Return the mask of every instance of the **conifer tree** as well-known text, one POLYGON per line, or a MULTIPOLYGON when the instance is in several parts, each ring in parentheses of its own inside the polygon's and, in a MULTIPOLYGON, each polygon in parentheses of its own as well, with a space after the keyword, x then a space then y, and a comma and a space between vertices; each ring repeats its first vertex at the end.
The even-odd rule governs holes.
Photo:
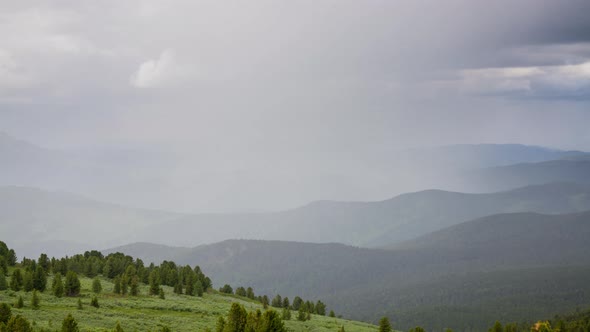
POLYGON ((303 300, 298 296, 296 296, 293 301, 292 306, 294 310, 299 310, 303 303, 303 300))
POLYGON ((308 320, 307 319, 307 314, 302 306, 300 306, 298 311, 297 320, 302 321, 308 320))
POLYGON ((182 281, 180 280, 178 280, 174 286, 174 288, 173 290, 175 294, 177 294, 181 295, 183 292, 183 288, 182 281))
POLYGON ((283 308, 282 311, 282 319, 285 320, 291 320, 291 312, 289 308, 283 308))
POLYGON ((98 294, 102 292, 102 285, 100 279, 97 277, 96 276, 93 280, 92 287, 93 292, 96 294, 98 294))
POLYGON ((158 294, 160 299, 165 299, 165 296, 164 289, 161 287, 160 286, 158 294))
POLYGON ((255 297, 254 291, 253 291, 252 287, 248 287, 246 291, 246 297, 250 299, 254 299, 255 297))
POLYGON ((224 332, 225 328, 225 319, 221 316, 220 316, 217 321, 216 326, 216 332, 224 332))
POLYGON ((116 276, 113 281, 114 286, 113 287, 113 293, 117 294, 121 294, 121 288, 122 290, 121 284, 121 280, 120 276, 116 276))
POLYGON ((195 292, 198 297, 202 297, 203 296, 204 290, 202 283, 200 281, 196 281, 195 284, 195 292))
POLYGON ((379 332, 392 332, 392 328, 388 318, 386 317, 384 317, 380 319, 379 324, 379 332))
POLYGON ((41 265, 37 265, 37 267, 35 270, 33 277, 33 288, 41 292, 44 292, 47 286, 47 276, 46 271, 41 265))
POLYGON ((38 309, 40 306, 40 300, 37 289, 36 291, 35 289, 32 294, 31 301, 31 307, 34 309, 38 309))
POLYGON ((139 277, 136 275, 132 277, 130 285, 130 292, 131 296, 138 296, 139 294, 139 277))
POLYGON ((329 314, 329 318, 330 317, 334 318, 335 316, 335 312, 332 310, 330 310, 329 314))
POLYGON ((289 309, 290 307, 290 302, 288 297, 285 297, 283 300, 282 307, 285 308, 289 309))
POLYGON ((82 302, 80 298, 78 298, 77 305, 77 309, 79 310, 83 310, 83 306, 82 302))
POLYGON ((14 332, 18 331, 19 332, 33 332, 33 329, 31 325, 26 318, 25 318, 20 315, 15 315, 17 316, 12 316, 6 325, 6 331, 14 332))
POLYGON ((494 325, 490 330, 490 332, 503 332, 504 330, 501 323, 498 321, 496 321, 494 325))
POLYGON ((282 298, 278 293, 273 299, 271 302, 271 306, 278 308, 282 307, 282 298))
POLYGON ((158 271, 154 270, 149 274, 149 285, 150 295, 158 295, 159 293, 160 287, 158 271))
POLYGON ((33 274, 31 271, 27 271, 24 273, 23 280, 23 289, 25 292, 29 292, 33 290, 34 288, 33 278, 33 274))
POLYGON ((124 332, 124 331, 121 326, 119 322, 117 320, 117 323, 115 327, 114 332, 124 332))
POLYGON ((67 314, 69 315, 63 319, 62 325, 61 332, 79 332, 79 328, 77 323, 73 316, 71 314, 67 314))
POLYGON ((261 331, 286 332, 284 324, 276 311, 272 310, 268 310, 263 314, 261 327, 261 331))
POLYGON ((239 332, 244 331, 246 325, 247 317, 247 313, 244 307, 237 303, 232 303, 225 325, 224 332, 239 332))
POLYGON ((5 303, 0 303, 0 323, 2 323, 6 324, 12 316, 12 314, 11 309, 9 305, 5 303))
POLYGON ((7 290, 8 288, 8 284, 6 280, 5 274, 5 270, 1 268, 0 269, 0 291, 7 290))
POLYGON ((61 298, 64 294, 64 285, 62 281, 61 274, 57 273, 54 277, 52 284, 52 289, 53 295, 59 298, 61 298))
POLYGON ((24 306, 24 301, 22 297, 23 296, 19 296, 19 297, 15 305, 15 308, 23 308, 24 306))
POLYGON ((245 288, 240 286, 236 289, 235 294, 239 296, 246 297, 246 290, 245 288))
POLYGON ((326 306, 322 301, 318 300, 315 306, 315 310, 316 314, 324 316, 326 315, 326 306))
POLYGON ((92 296, 94 297, 91 300, 91 301, 90 305, 96 308, 99 308, 99 304, 98 299, 96 296, 92 296))
POLYGON ((64 290, 66 295, 69 296, 75 296, 79 295, 81 286, 80 282, 76 273, 72 271, 68 271, 66 275, 66 277, 64 285, 64 290))
POLYGON ((410 330, 410 332, 425 332, 425 331, 422 327, 418 326, 410 330))
POLYGON ((11 276, 10 283, 10 289, 14 291, 20 291, 22 287, 23 283, 23 278, 22 273, 20 269, 15 269, 12 274, 11 276))
POLYGON ((121 294, 123 295, 127 295, 128 291, 128 287, 129 281, 126 275, 123 275, 120 280, 121 288, 121 294))

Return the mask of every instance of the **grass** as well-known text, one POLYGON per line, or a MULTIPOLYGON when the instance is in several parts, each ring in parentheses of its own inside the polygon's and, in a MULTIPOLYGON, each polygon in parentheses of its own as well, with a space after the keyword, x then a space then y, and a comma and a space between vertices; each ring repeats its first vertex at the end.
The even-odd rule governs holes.
MULTIPOLYGON (((56 330, 60 329, 63 318, 71 313, 77 321, 81 331, 112 331, 118 321, 125 331, 156 331, 165 325, 175 332, 190 331, 204 331, 208 328, 214 331, 216 322, 219 316, 225 316, 233 302, 238 302, 250 310, 263 309, 260 303, 232 295, 225 295, 212 290, 201 297, 174 294, 171 287, 163 287, 166 295, 166 299, 146 295, 149 288, 145 285, 141 286, 140 296, 135 297, 112 294, 113 284, 107 279, 101 279, 103 291, 98 297, 100 308, 90 306, 91 299, 94 295, 91 290, 92 279, 80 277, 82 289, 80 297, 68 297, 58 298, 52 295, 49 289, 40 294, 41 304, 39 309, 33 309, 30 303, 32 292, 27 293, 23 291, 15 292, 10 290, 0 291, 0 302, 14 304, 20 295, 24 299, 25 307, 20 309, 12 308, 13 315, 20 314, 32 322, 37 330, 45 329, 56 330), (83 310, 77 309, 79 298, 83 304, 83 310)), ((285 322, 286 327, 295 332, 314 331, 312 332, 336 331, 342 326, 348 331, 377 331, 376 326, 365 323, 317 315, 313 315, 310 321, 301 322, 295 320, 297 312, 292 312, 293 319, 285 322)), ((52 278, 48 278, 48 285, 51 285, 52 278)))

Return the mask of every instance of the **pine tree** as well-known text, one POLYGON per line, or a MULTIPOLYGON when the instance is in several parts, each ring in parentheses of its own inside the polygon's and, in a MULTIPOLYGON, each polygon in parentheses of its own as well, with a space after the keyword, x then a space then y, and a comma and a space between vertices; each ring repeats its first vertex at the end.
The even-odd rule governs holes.
POLYGON ((335 312, 332 310, 330 310, 329 314, 329 318, 330 317, 334 318, 335 316, 335 312))
POLYGON ((178 280, 174 286, 174 288, 173 290, 175 294, 179 294, 179 295, 183 294, 183 288, 182 281, 180 280, 178 280))
POLYGON ((61 298, 64 294, 64 285, 62 281, 61 274, 57 273, 54 277, 52 285, 52 291, 55 296, 59 298, 61 298))
POLYGON ((388 318, 386 317, 384 317, 380 319, 379 324, 379 332, 392 332, 392 328, 388 318))
POLYGON ((252 287, 248 287, 246 291, 246 297, 250 299, 254 299, 255 297, 254 291, 253 291, 252 287))
POLYGON ((216 326, 216 332, 224 332, 225 328, 225 319, 221 316, 220 316, 217 321, 216 326))
POLYGON ((67 314, 69 315, 63 319, 62 325, 61 332, 79 332, 79 328, 77 323, 76 321, 71 314, 67 314))
POLYGON ((292 306, 294 310, 299 310, 303 303, 303 299, 298 296, 296 296, 293 301, 292 306))
POLYGON ((283 308, 282 313, 282 319, 285 320, 291 320, 291 313, 290 309, 286 308, 283 308))
POLYGON ((277 308, 283 307, 282 306, 282 297, 278 293, 273 299, 271 302, 271 306, 277 308))
POLYGON ((5 303, 0 303, 0 323, 2 323, 6 324, 10 319, 12 315, 11 309, 9 305, 5 303))
POLYGON ((121 280, 120 276, 116 276, 113 281, 114 286, 113 287, 113 293, 117 294, 121 294, 121 288, 122 290, 121 284, 121 280))
POLYGON ((304 309, 303 307, 299 307, 297 318, 297 320, 302 321, 308 320, 307 319, 307 314, 304 309))
POLYGON ((490 332, 503 332, 504 328, 503 330, 502 324, 498 321, 496 321, 494 325, 490 330, 490 332))
POLYGON ((82 302, 80 298, 78 298, 77 305, 77 309, 79 310, 83 310, 83 306, 82 302))
POLYGON ((102 285, 100 279, 97 277, 96 276, 93 280, 92 287, 93 292, 96 294, 98 294, 102 292, 102 285))
POLYGON ((263 306, 263 308, 266 310, 267 309, 269 304, 269 300, 267 295, 263 295, 261 298, 261 302, 263 306))
POLYGON ((282 307, 284 308, 288 308, 286 309, 290 308, 290 302, 288 297, 285 297, 283 300, 282 307))
POLYGON ((121 294, 123 295, 127 295, 128 291, 128 287, 129 281, 127 276, 125 275, 124 274, 121 278, 121 294))
POLYGON ((121 326, 119 322, 117 320, 117 323, 115 327, 114 332, 124 332, 124 331, 121 326))
POLYGON ((91 300, 90 305, 96 308, 97 308, 101 307, 99 305, 98 298, 96 296, 92 296, 94 297, 91 300))
POLYGON ((6 325, 6 331, 14 332, 18 331, 19 332, 33 332, 33 329, 31 325, 26 318, 25 318, 20 315, 15 315, 17 316, 12 316, 6 325))
POLYGON ((32 294, 31 303, 31 307, 34 309, 38 309, 40 306, 40 299, 38 295, 38 291, 36 290, 34 290, 32 294))
POLYGON ((160 299, 165 299, 165 296, 164 289, 161 287, 160 286, 158 294, 160 299))
POLYGON ((139 279, 137 275, 136 275, 132 277, 130 285, 130 292, 131 296, 138 296, 139 294, 139 279))
POLYGON ((326 307, 324 303, 319 300, 318 300, 316 305, 315 308, 315 312, 319 315, 325 316, 326 312, 326 307))
POLYGON ((33 277, 33 288, 41 292, 44 292, 47 286, 47 275, 45 269, 41 266, 39 264, 35 270, 33 277))
POLYGON ((23 282, 23 278, 22 273, 20 269, 15 269, 12 274, 11 276, 10 283, 10 289, 14 291, 20 291, 22 287, 23 282))
POLYGON ((200 281, 196 281, 195 284, 195 292, 198 297, 202 297, 203 296, 204 290, 202 283, 200 281))
POLYGON ((19 297, 14 307, 17 308, 23 308, 24 306, 24 301, 22 297, 23 296, 19 296, 19 297))
POLYGON ((284 324, 276 311, 272 310, 268 310, 263 314, 262 321, 262 326, 261 331, 286 332, 284 324))
POLYGON ((81 286, 80 282, 76 273, 72 271, 68 271, 66 275, 66 277, 64 287, 65 294, 68 296, 75 296, 79 295, 81 286))
POLYGON ((8 288, 8 284, 6 280, 5 274, 5 270, 1 268, 0 269, 0 291, 7 290, 8 288))
POLYGON ((232 303, 230 310, 228 314, 225 326, 224 331, 231 332, 237 332, 244 331, 246 323, 247 317, 247 313, 244 307, 237 303, 232 303))
POLYGON ((149 274, 149 285, 150 295, 157 295, 159 294, 160 286, 158 271, 154 270, 149 274))
POLYGON ((33 290, 34 288, 33 278, 33 274, 31 271, 27 271, 24 273, 23 282, 23 289, 25 292, 29 292, 33 290))

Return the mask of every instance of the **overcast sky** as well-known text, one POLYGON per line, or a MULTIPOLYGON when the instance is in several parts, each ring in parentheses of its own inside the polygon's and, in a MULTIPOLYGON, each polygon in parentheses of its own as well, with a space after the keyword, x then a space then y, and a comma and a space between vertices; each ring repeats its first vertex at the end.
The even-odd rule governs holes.
MULTIPOLYGON (((178 169, 197 167, 202 174, 221 173, 235 177, 252 177, 253 183, 259 174, 272 170, 277 177, 311 169, 316 176, 326 170, 348 176, 344 163, 350 165, 390 149, 460 143, 521 143, 569 149, 590 150, 590 1, 512 1, 378 1, 374 0, 228 1, 0 1, 0 130, 43 146, 58 148, 120 148, 165 150, 182 157, 186 164, 176 165, 178 169)), ((284 197, 283 203, 320 197, 284 197)), ((215 207, 225 207, 229 201, 220 200, 215 207)))

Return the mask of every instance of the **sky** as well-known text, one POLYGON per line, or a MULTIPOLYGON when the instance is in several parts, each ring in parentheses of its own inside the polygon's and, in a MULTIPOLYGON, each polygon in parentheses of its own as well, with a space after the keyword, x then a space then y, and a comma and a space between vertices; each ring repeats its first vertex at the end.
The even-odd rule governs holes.
POLYGON ((197 196, 203 209, 260 208, 268 197, 286 187, 294 188, 268 205, 282 208, 315 199, 340 198, 337 193, 357 188, 359 194, 348 198, 376 198, 385 193, 340 184, 368 174, 372 162, 393 149, 464 143, 519 143, 566 149, 590 150, 590 41, 590 2, 535 0, 509 1, 349 1, 345 0, 257 1, 0 1, 0 132, 54 149, 113 149, 149 151, 172 158, 166 182, 185 196, 197 187, 203 188, 197 196), (235 198, 235 188, 256 188, 235 198), (332 178, 329 190, 324 187, 326 177, 332 178), (207 200, 213 190, 217 198, 207 200))

